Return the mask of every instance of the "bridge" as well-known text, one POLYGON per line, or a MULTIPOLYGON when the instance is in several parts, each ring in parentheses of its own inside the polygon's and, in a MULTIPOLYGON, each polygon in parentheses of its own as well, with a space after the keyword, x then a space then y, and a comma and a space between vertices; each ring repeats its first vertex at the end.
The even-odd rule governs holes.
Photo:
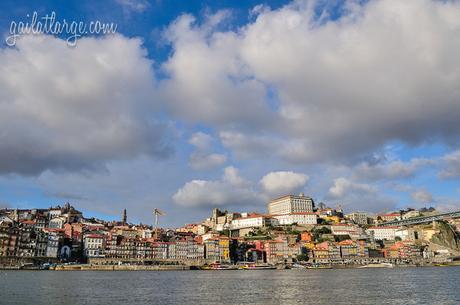
POLYGON ((448 218, 453 218, 460 217, 460 211, 455 211, 451 212, 428 216, 423 216, 410 218, 402 220, 395 220, 381 223, 380 226, 396 226, 413 225, 434 222, 432 221, 442 220, 448 218))

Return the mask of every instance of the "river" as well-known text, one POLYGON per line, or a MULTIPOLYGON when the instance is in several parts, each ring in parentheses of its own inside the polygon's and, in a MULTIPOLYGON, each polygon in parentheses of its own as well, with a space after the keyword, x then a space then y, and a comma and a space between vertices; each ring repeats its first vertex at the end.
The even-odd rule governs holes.
POLYGON ((272 304, 396 304, 460 304, 460 267, 427 267, 421 268, 319 270, 273 270, 195 271, 24 271, 0 271, 0 304, 10 305, 17 304, 24 305, 37 304, 50 305, 65 304, 106 305, 131 304, 135 305, 154 304, 272 304))

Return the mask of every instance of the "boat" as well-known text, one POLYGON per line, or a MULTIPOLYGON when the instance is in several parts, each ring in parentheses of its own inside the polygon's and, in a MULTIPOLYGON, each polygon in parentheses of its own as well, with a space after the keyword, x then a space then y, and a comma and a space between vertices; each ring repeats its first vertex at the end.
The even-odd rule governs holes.
POLYGON ((366 265, 358 267, 360 268, 392 268, 395 266, 391 263, 373 263, 366 265))
POLYGON ((212 263, 214 264, 206 265, 201 267, 201 270, 237 270, 238 268, 237 266, 224 264, 216 263, 212 263))
POLYGON ((332 269, 332 266, 328 265, 314 265, 310 266, 307 266, 306 269, 332 269))
POLYGON ((306 269, 306 266, 305 265, 297 264, 292 264, 291 269, 306 269))
POLYGON ((239 264, 238 268, 244 270, 272 270, 277 269, 276 266, 271 265, 267 264, 258 264, 251 262, 243 262, 239 264))

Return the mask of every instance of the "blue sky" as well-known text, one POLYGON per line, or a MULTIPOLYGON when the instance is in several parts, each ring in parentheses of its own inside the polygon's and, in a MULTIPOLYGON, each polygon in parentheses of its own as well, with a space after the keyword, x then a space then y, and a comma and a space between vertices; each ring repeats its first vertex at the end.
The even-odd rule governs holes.
POLYGON ((132 222, 152 222, 151 212, 155 207, 166 211, 165 225, 176 226, 208 217, 212 207, 232 210, 264 212, 268 199, 284 194, 303 192, 334 207, 340 205, 348 211, 357 210, 381 212, 410 207, 434 206, 446 210, 459 209, 460 179, 459 121, 460 109, 460 64, 457 56, 460 46, 460 2, 422 0, 413 4, 396 1, 172 1, 111 0, 107 1, 5 1, 0 4, 0 27, 4 42, 12 22, 27 22, 34 11, 40 17, 55 11, 58 20, 91 22, 98 21, 117 24, 117 35, 82 36, 74 47, 66 45, 66 35, 23 35, 12 48, 2 43, 0 60, 0 204, 9 207, 46 207, 69 201, 88 215, 109 219, 118 218, 125 207, 132 222))

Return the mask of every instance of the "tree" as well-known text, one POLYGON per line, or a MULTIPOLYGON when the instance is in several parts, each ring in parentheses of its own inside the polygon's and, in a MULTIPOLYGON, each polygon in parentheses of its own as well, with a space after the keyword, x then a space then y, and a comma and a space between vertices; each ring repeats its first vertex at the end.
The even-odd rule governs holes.
POLYGON ((296 255, 298 256, 296 257, 298 261, 308 261, 308 256, 305 254, 298 254, 300 255, 296 255))

